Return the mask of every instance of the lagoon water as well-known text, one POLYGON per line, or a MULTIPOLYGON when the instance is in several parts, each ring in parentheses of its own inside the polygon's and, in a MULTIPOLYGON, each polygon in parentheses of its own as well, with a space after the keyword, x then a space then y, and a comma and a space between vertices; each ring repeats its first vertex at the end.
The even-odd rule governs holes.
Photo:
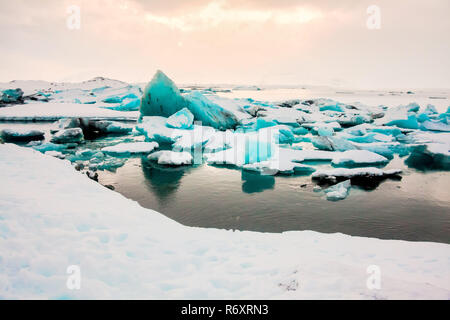
MULTIPOLYGON (((337 202, 326 201, 323 192, 313 192, 314 184, 309 176, 265 176, 232 168, 203 165, 191 167, 175 168, 159 167, 149 162, 143 157, 130 157, 125 164, 115 172, 99 171, 99 182, 105 185, 113 185, 116 191, 148 208, 153 209, 187 226, 270 232, 279 232, 297 230, 311 230, 328 233, 340 232, 351 235, 417 241, 430 241, 450 243, 450 172, 440 171, 423 172, 405 166, 402 158, 394 158, 386 168, 404 168, 401 181, 387 180, 369 191, 353 186, 347 199, 337 202)), ((359 95, 357 99, 368 104, 372 101, 395 105, 405 100, 405 95, 389 94, 382 96, 374 92, 369 92, 365 95, 359 95)), ((234 91, 232 97, 249 97, 272 100, 287 98, 288 89, 271 91, 271 99, 267 95, 267 91, 234 91)), ((25 128, 46 130, 49 139, 51 123, 10 123, 2 122, 0 128, 25 128)), ((99 148, 125 138, 115 137, 100 137, 85 143, 82 148, 99 148)), ((445 110, 448 100, 430 100, 430 94, 425 92, 412 98, 423 104, 435 102, 438 109, 445 110)), ((340 101, 355 100, 350 93, 338 91, 333 98, 340 101)), ((292 92, 292 98, 297 97, 300 89, 292 92)), ((322 163, 318 166, 329 167, 329 163, 322 163)), ((231 97, 227 92, 221 95, 231 97)))

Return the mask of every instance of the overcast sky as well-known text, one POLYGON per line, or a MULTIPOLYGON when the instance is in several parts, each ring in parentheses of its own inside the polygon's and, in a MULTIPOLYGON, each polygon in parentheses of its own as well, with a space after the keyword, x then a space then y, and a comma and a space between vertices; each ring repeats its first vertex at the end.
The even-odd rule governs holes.
POLYGON ((305 84, 368 88, 450 88, 450 0, 339 0, 115 0, 13 0, 0 0, 0 82, 16 79, 35 79, 57 81, 77 81, 99 76, 104 76, 131 82, 149 81, 156 69, 161 69, 178 83, 223 83, 264 85, 271 84, 305 84), (367 20, 374 16, 366 12, 371 4, 380 7, 380 29, 368 29, 367 20), (73 4, 81 9, 80 29, 70 30, 66 23, 73 20, 67 10, 73 4))

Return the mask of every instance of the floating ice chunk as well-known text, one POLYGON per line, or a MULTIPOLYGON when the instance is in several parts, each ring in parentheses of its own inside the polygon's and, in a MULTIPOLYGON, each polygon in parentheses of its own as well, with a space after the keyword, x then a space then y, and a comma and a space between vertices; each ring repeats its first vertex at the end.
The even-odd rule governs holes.
POLYGON ((172 166, 188 165, 192 164, 193 158, 190 152, 176 152, 167 150, 163 150, 163 151, 154 152, 148 156, 148 159, 152 161, 157 161, 158 164, 165 165, 174 165, 172 166))
POLYGON ((334 149, 331 143, 327 137, 324 137, 320 136, 318 137, 311 137, 311 141, 314 147, 315 147, 320 150, 334 151, 334 149))
POLYGON ((335 121, 331 121, 333 122, 322 122, 306 123, 302 123, 301 126, 308 129, 313 129, 316 133, 320 128, 324 127, 325 128, 330 128, 334 130, 335 131, 342 129, 341 125, 337 122, 335 121))
POLYGON ((337 201, 345 199, 347 197, 351 184, 350 180, 346 180, 342 182, 341 182, 326 189, 323 191, 327 194, 326 195, 327 200, 332 201, 337 201))
POLYGON ((231 111, 224 108, 213 100, 212 101, 213 96, 208 95, 204 95, 199 92, 195 91, 186 95, 185 98, 188 102, 188 106, 187 106, 194 116, 197 121, 201 121, 203 125, 212 127, 223 130, 236 127, 239 122, 238 117, 231 111))
POLYGON ((193 114, 186 108, 183 108, 183 109, 170 116, 167 120, 166 125, 173 128, 185 129, 189 129, 192 127, 194 118, 193 114))
POLYGON ((116 95, 108 97, 102 100, 102 102, 107 103, 112 103, 110 104, 117 103, 121 103, 126 99, 137 99, 138 97, 137 95, 133 93, 130 93, 122 96, 116 95))
POLYGON ((264 175, 271 175, 282 174, 286 175, 297 174, 310 174, 316 170, 314 167, 290 161, 286 159, 281 159, 277 160, 272 160, 253 163, 244 165, 243 169, 251 171, 255 171, 260 173, 264 175))
POLYGON ((421 145, 412 146, 410 155, 405 161, 406 164, 411 167, 423 170, 429 169, 433 169, 450 170, 450 143, 429 143, 421 145))
POLYGON ((424 112, 427 114, 438 114, 438 112, 435 106, 430 104, 428 104, 424 112))
POLYGON ((298 162, 309 161, 329 161, 333 160, 336 155, 340 153, 335 152, 316 150, 299 150, 283 148, 279 148, 279 155, 280 159, 286 159, 290 161, 298 162))
POLYGON ((380 165, 388 163, 389 161, 387 158, 376 153, 365 150, 350 150, 340 153, 338 153, 333 157, 332 164, 338 166, 352 166, 373 165, 380 165))
POLYGON ((450 132, 450 125, 439 121, 429 120, 422 122, 420 126, 420 129, 425 130, 433 131, 450 132))
POLYGON ((262 89, 256 86, 248 85, 250 86, 239 86, 233 87, 233 89, 231 90, 238 91, 242 90, 255 91, 259 91, 262 89))
POLYGON ((156 141, 160 143, 168 143, 172 144, 179 139, 183 135, 185 130, 170 128, 166 126, 167 118, 158 116, 147 116, 142 118, 142 122, 136 126, 136 130, 140 131, 145 135, 147 139, 156 141))
POLYGON ((419 123, 418 123, 416 115, 408 115, 407 119, 399 119, 390 121, 385 125, 392 126, 396 126, 401 128, 414 129, 418 129, 419 127, 419 123))
POLYGON ((344 139, 336 137, 312 137, 311 140, 314 146, 320 150, 337 151, 344 151, 358 149, 358 148, 348 141, 344 139))
POLYGON ((126 161, 126 159, 117 158, 111 157, 105 157, 102 161, 95 165, 98 170, 105 170, 114 172, 116 169, 124 165, 126 161))
POLYGON ((195 148, 201 147, 206 144, 209 139, 214 135, 216 129, 210 128, 212 127, 194 125, 192 130, 181 130, 181 136, 176 139, 175 143, 173 143, 173 151, 186 151, 190 152, 195 148))
POLYGON ((404 145, 398 142, 375 142, 373 143, 352 143, 357 149, 370 151, 381 155, 389 159, 393 158, 394 154, 398 154, 401 156, 406 156, 409 152, 408 148, 404 145))
POLYGON ((303 127, 299 127, 297 128, 293 128, 292 131, 294 134, 299 135, 305 135, 309 133, 309 130, 303 127))
POLYGON ((81 123, 79 118, 62 118, 55 122, 54 127, 51 131, 53 133, 58 131, 61 130, 73 128, 77 128, 81 126, 81 123))
POLYGON ((340 112, 344 112, 342 108, 337 104, 325 104, 327 105, 320 106, 319 109, 321 111, 331 111, 340 112))
POLYGON ((275 121, 269 120, 262 118, 257 118, 255 119, 251 119, 242 122, 242 125, 237 128, 236 128, 235 132, 245 133, 248 132, 254 132, 259 130, 263 128, 276 126, 277 124, 275 121))
POLYGON ((55 133, 51 139, 51 142, 56 143, 64 144, 65 143, 78 143, 84 140, 84 137, 83 132, 81 128, 72 128, 68 129, 64 129, 59 131, 55 133))
POLYGON ((23 103, 23 96, 24 92, 19 88, 15 89, 8 89, 3 91, 0 96, 0 105, 2 104, 19 103, 23 103))
POLYGON ((210 127, 194 125, 190 130, 177 129, 166 126, 166 122, 167 118, 154 116, 156 117, 143 117, 142 123, 137 126, 136 129, 144 134, 148 140, 156 141, 160 143, 164 143, 173 144, 175 151, 187 151, 192 148, 202 146, 214 135, 215 130, 210 127))
POLYGON ((26 142, 38 140, 43 140, 44 138, 44 132, 39 130, 19 129, 4 129, 0 131, 0 136, 4 141, 9 142, 13 142, 17 141, 26 142))
POLYGON ((153 151, 154 149, 159 147, 159 144, 156 142, 135 142, 131 143, 120 143, 116 145, 102 148, 101 151, 105 153, 117 155, 138 154, 149 153, 153 151))
POLYGON ((321 182, 329 182, 340 181, 350 179, 384 179, 390 177, 394 177, 398 178, 400 173, 402 173, 402 170, 398 169, 383 170, 378 168, 370 167, 365 168, 346 168, 326 169, 322 169, 318 170, 312 174, 312 179, 321 182))
POLYGON ((133 128, 126 124, 121 122, 104 120, 95 121, 91 121, 87 120, 87 125, 84 125, 84 129, 87 130, 91 131, 95 131, 108 134, 108 133, 115 134, 126 134, 130 133, 133 129, 133 128))
POLYGON ((81 150, 77 150, 74 155, 70 156, 69 159, 73 162, 75 161, 89 159, 93 157, 93 156, 97 151, 89 149, 79 149, 81 150))
POLYGON ((327 127, 319 127, 317 130, 318 135, 321 136, 333 136, 334 134, 334 132, 333 128, 327 127))
POLYGON ((31 147, 34 149, 42 153, 44 153, 47 151, 61 151, 66 149, 72 145, 68 144, 57 144, 49 142, 45 143, 43 143, 39 145, 31 147))
POLYGON ((373 132, 361 136, 351 137, 346 138, 349 140, 354 142, 363 143, 382 142, 388 142, 393 141, 393 137, 384 134, 373 132))

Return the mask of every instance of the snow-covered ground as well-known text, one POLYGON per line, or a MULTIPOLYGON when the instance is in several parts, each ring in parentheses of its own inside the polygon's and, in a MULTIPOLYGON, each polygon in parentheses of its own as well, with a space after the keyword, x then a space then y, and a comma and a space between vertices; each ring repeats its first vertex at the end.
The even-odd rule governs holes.
POLYGON ((248 298, 365 299, 450 299, 450 246, 446 244, 382 240, 349 236, 341 234, 324 234, 308 231, 271 234, 185 227, 106 188, 74 170, 69 162, 10 144, 2 144, 0 151, 0 298, 48 298, 55 299, 78 298, 127 298, 158 299, 181 298, 219 298, 242 299, 248 298), (71 290, 65 285, 69 276, 66 272, 70 265, 79 265, 81 272, 81 290, 71 290), (371 280, 379 275, 380 289, 373 289, 371 280))

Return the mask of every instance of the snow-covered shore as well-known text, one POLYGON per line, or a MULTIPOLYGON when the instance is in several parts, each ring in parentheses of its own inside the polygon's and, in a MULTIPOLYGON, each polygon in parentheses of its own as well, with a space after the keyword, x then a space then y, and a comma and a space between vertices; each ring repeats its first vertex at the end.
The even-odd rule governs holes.
POLYGON ((200 298, 323 299, 435 299, 450 299, 450 244, 383 240, 307 231, 271 234, 185 227, 106 188, 74 170, 69 162, 10 144, 2 144, 0 151, 0 299, 38 298, 49 299, 82 298, 195 299, 200 298), (78 265, 81 269, 81 290, 69 290, 66 286, 68 275, 66 271, 69 265, 78 265), (366 284, 371 264, 378 266, 381 273, 381 286, 379 290, 369 290, 366 284))

